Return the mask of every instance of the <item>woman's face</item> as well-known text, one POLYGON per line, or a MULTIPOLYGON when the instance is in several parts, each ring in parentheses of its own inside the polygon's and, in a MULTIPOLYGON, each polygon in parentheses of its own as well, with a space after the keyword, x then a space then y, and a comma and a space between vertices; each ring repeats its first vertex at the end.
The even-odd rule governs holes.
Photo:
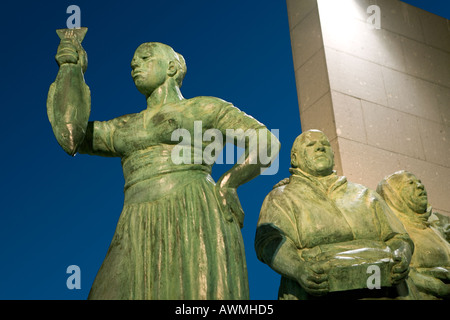
POLYGON ((131 62, 131 69, 132 67, 131 75, 138 90, 147 97, 150 96, 153 91, 164 83, 168 76, 167 72, 169 63, 162 53, 153 46, 144 44, 139 46, 136 51, 131 62))
POLYGON ((424 186, 419 179, 415 176, 411 174, 404 174, 400 189, 400 194, 403 199, 406 203, 410 209, 417 213, 425 213, 427 209, 428 203, 427 193, 424 186))

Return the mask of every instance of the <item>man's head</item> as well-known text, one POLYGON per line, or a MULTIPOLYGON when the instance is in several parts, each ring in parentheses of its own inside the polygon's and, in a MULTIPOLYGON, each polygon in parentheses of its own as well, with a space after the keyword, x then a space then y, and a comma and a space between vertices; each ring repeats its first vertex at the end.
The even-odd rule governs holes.
POLYGON ((332 150, 328 139, 323 132, 316 130, 309 130, 298 136, 294 142, 291 152, 291 167, 298 168, 303 171, 314 176, 327 176, 333 172, 334 162, 334 154, 332 150))

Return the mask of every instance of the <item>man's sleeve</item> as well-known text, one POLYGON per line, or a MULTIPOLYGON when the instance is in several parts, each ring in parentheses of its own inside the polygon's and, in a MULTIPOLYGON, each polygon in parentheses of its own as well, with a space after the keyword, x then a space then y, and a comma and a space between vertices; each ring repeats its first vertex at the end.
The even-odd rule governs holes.
POLYGON ((280 187, 273 190, 265 199, 259 217, 255 239, 255 247, 258 259, 270 266, 279 248, 285 241, 290 241, 294 243, 297 248, 299 248, 298 233, 297 223, 288 200, 283 194, 284 187, 280 187))

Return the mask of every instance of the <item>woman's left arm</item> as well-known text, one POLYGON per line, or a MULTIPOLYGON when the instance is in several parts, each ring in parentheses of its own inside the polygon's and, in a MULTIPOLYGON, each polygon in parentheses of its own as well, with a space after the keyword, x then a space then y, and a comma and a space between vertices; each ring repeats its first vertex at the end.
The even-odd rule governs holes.
POLYGON ((216 185, 216 195, 225 213, 231 213, 231 215, 225 214, 228 220, 236 218, 241 228, 243 225, 244 213, 240 204, 236 189, 241 185, 253 179, 259 175, 272 164, 280 149, 280 143, 276 136, 263 125, 255 119, 249 116, 232 105, 228 105, 223 108, 216 119, 217 128, 224 133, 228 142, 232 142, 239 147, 244 147, 244 152, 235 165, 221 176, 216 185))

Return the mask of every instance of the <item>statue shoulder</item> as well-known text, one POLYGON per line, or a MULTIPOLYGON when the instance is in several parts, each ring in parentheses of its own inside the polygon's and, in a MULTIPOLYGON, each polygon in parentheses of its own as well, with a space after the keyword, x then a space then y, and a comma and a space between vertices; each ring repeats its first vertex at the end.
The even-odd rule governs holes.
POLYGON ((273 186, 273 190, 274 189, 285 186, 288 184, 289 184, 290 180, 289 176, 288 178, 285 178, 273 186))
POLYGON ((208 96, 200 96, 192 98, 183 100, 183 108, 185 108, 187 112, 192 114, 196 117, 200 116, 203 120, 208 116, 212 117, 211 119, 218 117, 218 114, 222 112, 226 108, 233 107, 231 103, 228 102, 219 98, 208 96))
POLYGON ((190 104, 196 105, 200 107, 209 107, 207 106, 218 108, 216 107, 220 107, 228 105, 232 105, 232 103, 231 103, 219 98, 210 96, 200 96, 192 98, 186 100, 190 104))
POLYGON ((275 201, 280 200, 285 198, 287 192, 288 193, 289 192, 289 188, 285 188, 289 185, 290 180, 289 178, 285 178, 273 186, 272 190, 268 193, 266 197, 266 201, 275 201))
POLYGON ((360 194, 365 194, 369 196, 377 198, 381 198, 379 194, 376 191, 369 188, 364 185, 357 183, 349 181, 347 181, 347 190, 349 190, 349 192, 354 192, 360 194))

